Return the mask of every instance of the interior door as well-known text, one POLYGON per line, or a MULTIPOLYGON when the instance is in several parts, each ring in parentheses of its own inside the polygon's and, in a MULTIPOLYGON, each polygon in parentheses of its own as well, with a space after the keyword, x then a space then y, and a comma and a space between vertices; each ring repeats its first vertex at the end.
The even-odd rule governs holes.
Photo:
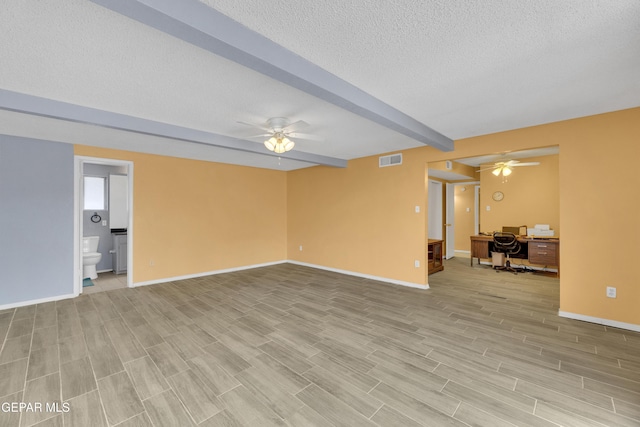
POLYGON ((444 255, 445 259, 452 259, 455 255, 455 184, 446 183, 446 211, 445 215, 446 219, 445 228, 445 242, 446 246, 444 249, 444 255))
POLYGON ((428 187, 428 238, 433 239, 443 239, 443 232, 442 234, 443 224, 442 206, 443 194, 442 183, 434 180, 429 180, 428 187))

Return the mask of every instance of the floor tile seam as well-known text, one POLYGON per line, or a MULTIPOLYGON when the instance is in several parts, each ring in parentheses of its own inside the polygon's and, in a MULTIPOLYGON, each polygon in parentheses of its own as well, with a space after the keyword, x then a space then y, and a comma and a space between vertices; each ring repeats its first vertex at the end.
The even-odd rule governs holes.
MULTIPOLYGON (((383 384, 388 387, 402 394, 427 406, 432 410, 441 414, 447 417, 452 418, 457 410, 463 402, 463 400, 451 395, 444 392, 446 385, 452 380, 446 379, 447 380, 443 386, 438 390, 433 390, 434 392, 439 393, 443 396, 448 397, 458 402, 456 409, 452 411, 451 415, 450 415, 435 407, 421 397, 417 397, 414 395, 408 393, 382 381, 377 385, 383 384)), ((394 409, 403 415, 419 423, 419 424, 423 424, 421 421, 417 420, 399 409, 394 407, 390 404, 380 399, 377 399, 383 402, 383 406, 386 405, 394 409)))
MULTIPOLYGON (((31 352, 33 344, 33 328, 32 329, 31 337, 29 347, 29 354, 27 357, 27 364, 24 375, 24 381, 22 391, 22 400, 24 400, 27 389, 27 383, 31 380, 28 380, 28 376, 31 359, 31 352)), ((23 414, 21 410, 19 420, 19 425, 23 424, 22 423, 22 418, 23 414)), ((12 319, 12 323, 16 313, 18 309, 14 310, 14 314, 12 319)), ((34 315, 33 324, 35 328, 35 317, 34 315)), ((7 336, 10 329, 10 325, 7 332, 7 336)), ((34 378, 30 381, 35 380, 34 378)), ((60 396, 61 399, 61 393, 60 396)), ((42 375, 45 376, 47 375, 42 375)))
POLYGON ((228 390, 226 390, 218 395, 213 394, 219 399, 226 394, 240 387, 244 387, 246 388, 243 383, 236 379, 235 376, 232 375, 232 376, 238 383, 238 384, 228 390))
MULTIPOLYGON (((31 338, 29 348, 29 354, 27 357, 27 364, 24 375, 25 379, 22 390, 21 389, 22 395, 22 401, 26 400, 25 399, 25 395, 27 390, 27 384, 29 381, 28 379, 27 381, 29 369, 31 356, 31 351, 33 343, 33 329, 32 331, 31 338)), ((17 424, 21 427, 22 423, 23 416, 26 416, 21 410, 18 419, 19 423, 17 424)), ((12 320, 7 331, 7 337, 16 314, 17 310, 16 308, 13 315, 12 320)), ((33 321, 33 325, 35 328, 35 315, 33 321)), ((6 337, 5 340, 6 342, 6 337)), ((61 393, 60 396, 61 398, 61 393)))
MULTIPOLYGON (((370 395, 370 392, 378 386, 382 381, 374 377, 371 377, 379 382, 375 386, 371 387, 368 391, 364 391, 357 386, 346 381, 339 377, 343 381, 347 382, 348 386, 359 392, 363 392, 373 398, 377 400, 380 400, 370 395)), ((332 392, 326 389, 319 384, 315 382, 303 375, 303 377, 307 380, 312 384, 314 384, 321 389, 332 395, 337 398, 332 392)), ((323 370, 328 370, 322 366, 317 365, 313 366, 323 370)), ((368 376, 370 371, 376 367, 370 369, 364 374, 368 376)), ((309 386, 309 385, 305 386, 301 391, 309 386)), ((344 388, 341 384, 339 388, 344 388)), ((306 371, 308 371, 313 368, 311 368, 306 371)), ((380 408, 375 411, 377 412, 380 408)), ((330 370, 329 372, 333 374, 330 370)))
POLYGON ((143 408, 142 412, 140 412, 124 420, 123 420, 116 424, 112 425, 107 422, 107 426, 116 427, 120 426, 129 421, 132 420, 137 417, 141 414, 146 414, 151 423, 151 426, 154 427, 153 421, 152 421, 149 416, 143 404, 143 408))
MULTIPOLYGON (((459 419, 455 417, 455 416, 457 412, 460 408, 464 402, 461 400, 460 400, 457 405, 455 409, 451 415, 450 417, 457 420, 459 419)), ((465 424, 467 424, 466 422, 465 424)))
MULTIPOLYGON (((499 411, 490 412, 483 408, 477 406, 472 402, 467 401, 459 398, 448 393, 443 389, 443 394, 450 397, 461 401, 461 403, 464 403, 480 411, 485 412, 508 423, 513 424, 513 420, 504 417, 508 416, 499 411)), ((533 412, 529 412, 512 405, 504 400, 491 396, 476 389, 471 389, 475 392, 481 394, 489 399, 499 401, 500 403, 509 407, 515 411, 520 412, 524 414, 532 416, 543 419, 540 417, 533 412)), ((534 398, 534 410, 535 408, 535 403, 537 403, 537 399, 534 398)), ((463 384, 458 384, 464 387, 469 388, 463 384)), ((526 396, 521 393, 521 395, 526 396)), ((456 383, 452 381, 450 382, 456 383)))
MULTIPOLYGON (((595 423, 604 427, 609 427, 611 424, 606 424, 591 417, 587 414, 581 413, 576 410, 558 405, 556 402, 543 402, 547 405, 558 409, 578 416, 584 418, 593 423, 595 423)), ((615 412, 608 410, 604 410, 614 415, 635 423, 637 420, 615 412)), ((555 422, 555 421, 544 418, 538 415, 535 415, 551 422, 555 422)), ((595 407, 598 409, 603 410, 603 408, 600 408, 594 405, 590 405, 595 407)))
MULTIPOLYGON (((100 379, 101 380, 115 375, 124 372, 127 376, 142 406, 143 410, 129 418, 130 419, 135 417, 144 412, 146 413, 146 409, 143 404, 137 389, 134 384, 129 374, 126 370, 120 371, 109 375, 100 379)), ((109 417, 108 417, 106 409, 100 388, 99 379, 96 383, 96 390, 98 391, 98 395, 100 400, 107 426, 112 426, 109 422, 109 417)), ((114 426, 121 424, 127 420, 124 420, 114 426)))
POLYGON ((582 349, 575 348, 570 346, 564 345, 564 342, 547 342, 543 341, 539 343, 535 341, 541 337, 525 336, 524 343, 528 343, 535 346, 540 347, 544 350, 545 346, 551 346, 564 348, 572 350, 583 351, 588 354, 597 355, 595 351, 595 346, 593 346, 594 350, 594 353, 587 352, 582 349), (544 344, 546 345, 539 345, 544 344))
MULTIPOLYGON (((614 401, 612 397, 601 393, 593 392, 606 397, 611 400, 611 409, 606 408, 587 401, 575 397, 567 392, 555 389, 550 388, 523 380, 523 382, 531 384, 535 386, 551 390, 551 391, 564 396, 574 401, 578 404, 584 404, 594 408, 600 411, 605 411, 617 415, 622 415, 616 413, 615 410, 614 401)), ((555 406, 566 411, 570 412, 574 412, 580 415, 580 413, 576 412, 572 409, 562 406, 555 401, 553 402, 544 402, 550 405, 555 406)), ((522 392, 517 392, 523 395, 527 396, 538 401, 539 399, 522 392)))
MULTIPOLYGON (((585 369, 609 376, 624 380, 629 381, 638 385, 638 390, 630 390, 640 393, 640 378, 637 380, 622 376, 617 375, 612 373, 591 368, 588 366, 583 365, 579 365, 569 362, 563 362, 567 364, 579 366, 580 368, 585 369)), ((564 371, 562 368, 562 359, 561 362, 561 366, 560 371, 566 374, 570 374, 580 376, 582 379, 583 384, 584 382, 584 378, 588 378, 595 381, 604 382, 586 375, 580 374, 576 374, 572 372, 568 371, 564 371)), ((620 388, 627 389, 624 387, 620 387, 608 382, 604 383, 615 386, 620 388)))

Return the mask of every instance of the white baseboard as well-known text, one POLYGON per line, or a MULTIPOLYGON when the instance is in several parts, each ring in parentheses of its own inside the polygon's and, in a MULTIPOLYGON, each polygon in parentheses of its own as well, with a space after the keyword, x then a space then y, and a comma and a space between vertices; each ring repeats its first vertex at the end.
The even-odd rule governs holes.
POLYGON ((2 305, 0 305, 0 310, 2 310, 20 307, 49 302, 62 300, 76 297, 79 295, 71 294, 62 295, 33 300, 19 302, 2 305))
POLYGON ((288 261, 284 260, 282 261, 278 261, 244 266, 225 269, 211 271, 187 275, 171 277, 148 281, 140 282, 133 283, 133 287, 144 286, 175 281, 207 276, 252 269, 286 263, 288 261))
POLYGON ((564 311, 559 311, 558 314, 561 317, 584 321, 597 324, 614 327, 616 328, 629 330, 631 331, 640 332, 640 325, 638 325, 622 322, 602 318, 598 318, 564 311))
MULTIPOLYGON (((318 265, 289 260, 278 261, 244 266, 179 276, 141 282, 133 283, 133 287, 144 286, 175 281, 201 277, 245 270, 287 263, 304 266, 363 278, 404 286, 421 289, 429 289, 428 284, 424 285, 376 276, 354 272, 346 270, 336 269, 318 265)), ((4 305, 0 305, 0 310, 8 309, 42 303, 67 299, 79 296, 75 294, 67 294, 47 298, 18 302, 4 305)))
POLYGON ((454 253, 454 257, 457 257, 469 259, 471 254, 471 252, 470 251, 462 250, 455 250, 454 253))
POLYGON ((338 273, 348 275, 365 278, 378 281, 409 287, 421 289, 430 289, 428 284, 424 285, 382 277, 365 274, 346 270, 332 268, 324 266, 306 263, 292 260, 288 260, 287 262, 292 264, 304 266, 338 273))

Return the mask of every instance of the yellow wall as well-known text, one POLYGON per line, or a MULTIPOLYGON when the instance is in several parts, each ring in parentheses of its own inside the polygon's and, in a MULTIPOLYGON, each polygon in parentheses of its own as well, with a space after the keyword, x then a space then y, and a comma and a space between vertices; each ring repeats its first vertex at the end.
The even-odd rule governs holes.
POLYGON ((350 161, 345 169, 317 167, 288 172, 288 233, 289 237, 288 256, 292 260, 419 284, 425 284, 426 232, 425 212, 426 206, 425 169, 426 165, 422 158, 405 155, 402 166, 378 168, 378 157, 369 157, 350 161), (414 260, 421 260, 420 268, 414 268, 414 260), (421 213, 415 213, 415 206, 420 206, 421 213), (301 244, 304 251, 298 250, 301 244))
POLYGON ((527 225, 530 229, 536 224, 548 224, 555 232, 555 236, 559 237, 560 230, 559 213, 559 155, 521 159, 520 162, 540 162, 538 166, 522 167, 513 167, 513 173, 503 180, 503 176, 495 177, 489 169, 480 173, 481 188, 480 201, 480 219, 481 231, 487 232, 500 231, 503 226, 518 226, 527 225), (501 201, 495 201, 491 198, 495 191, 501 191, 505 198, 501 201), (488 205, 490 210, 485 210, 488 205))
POLYGON ((287 178, 284 172, 114 150, 83 146, 75 146, 75 155, 134 161, 134 269, 134 283, 150 281, 223 269, 286 260, 286 188, 287 178))
POLYGON ((455 226, 454 233, 454 247, 456 251, 470 251, 470 236, 474 234, 475 214, 475 188, 476 184, 471 183, 464 185, 456 185, 454 188, 454 222, 455 226), (462 191, 463 187, 466 190, 462 191))
POLYGON ((428 166, 430 170, 436 170, 445 171, 469 177, 469 179, 475 179, 479 177, 479 174, 476 172, 477 168, 464 164, 454 161, 450 161, 451 169, 447 168, 447 161, 438 161, 436 162, 430 162, 428 166))
POLYGON ((288 258, 316 264, 416 283, 427 283, 424 271, 413 267, 413 259, 425 259, 425 170, 427 162, 558 145, 560 149, 559 162, 559 225, 555 226, 561 233, 561 311, 640 325, 640 274, 633 268, 635 260, 640 259, 640 222, 636 219, 640 201, 636 189, 640 187, 640 176, 631 164, 640 157, 640 108, 626 110, 455 141, 455 151, 447 153, 428 147, 405 150, 402 166, 378 169, 377 156, 350 161, 347 169, 311 168, 290 172, 288 179, 288 258), (605 286, 617 286, 618 299, 606 298, 605 286), (413 205, 423 205, 421 214, 414 214, 413 205), (303 253, 296 249, 303 244, 303 253))

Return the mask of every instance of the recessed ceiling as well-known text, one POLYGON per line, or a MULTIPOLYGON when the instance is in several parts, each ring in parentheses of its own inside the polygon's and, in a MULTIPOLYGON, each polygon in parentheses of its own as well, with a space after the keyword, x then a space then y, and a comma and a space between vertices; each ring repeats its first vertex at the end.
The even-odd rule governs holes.
MULTIPOLYGON (((633 0, 507 2, 496 0, 476 2, 442 0, 426 2, 262 1, 209 0, 201 2, 257 33, 400 114, 452 140, 640 106, 640 2, 633 0)), ((0 89, 7 91, 168 125, 211 136, 211 141, 226 137, 243 140, 253 133, 237 121, 260 123, 271 117, 288 117, 291 121, 304 120, 311 125, 304 131, 324 137, 324 142, 297 140, 295 150, 308 156, 302 160, 260 151, 260 140, 251 139, 237 147, 221 147, 119 127, 112 128, 85 121, 35 114, 1 102, 0 133, 34 137, 267 168, 289 170, 321 164, 323 158, 346 160, 422 146, 423 142, 381 121, 286 81, 276 79, 88 0, 64 1, 4 0, 0 17, 0 55, 3 59, 0 89)), ((180 7, 191 8, 198 0, 185 0, 180 7)), ((161 4, 160 0, 146 0, 146 4, 161 4)))
MULTIPOLYGON (((467 158, 453 160, 459 163, 477 168, 484 164, 489 164, 507 160, 515 160, 554 155, 559 154, 559 146, 546 147, 534 149, 489 154, 467 158)), ((428 171, 429 176, 453 182, 458 181, 478 180, 480 177, 478 173, 473 176, 467 176, 445 170, 433 169, 429 168, 428 171)))
POLYGON ((541 148, 508 152, 496 153, 473 157, 468 158, 456 159, 456 162, 471 166, 478 167, 483 164, 499 162, 506 159, 511 160, 515 160, 545 156, 554 155, 559 153, 559 146, 552 146, 550 147, 545 147, 541 148))

